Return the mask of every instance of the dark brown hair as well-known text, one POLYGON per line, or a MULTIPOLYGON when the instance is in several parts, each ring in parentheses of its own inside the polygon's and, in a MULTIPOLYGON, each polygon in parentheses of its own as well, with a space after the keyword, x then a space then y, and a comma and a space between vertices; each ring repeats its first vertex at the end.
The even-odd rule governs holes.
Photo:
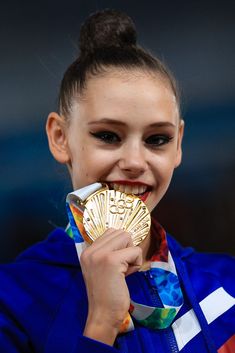
POLYGON ((85 87, 88 76, 96 75, 105 72, 106 68, 114 67, 128 70, 135 69, 145 70, 152 73, 159 74, 168 81, 177 101, 179 110, 180 110, 179 95, 177 85, 173 76, 163 63, 158 59, 136 44, 137 36, 135 26, 131 18, 124 13, 114 10, 104 10, 95 13, 89 16, 81 27, 79 43, 80 53, 79 57, 70 65, 65 73, 61 84, 59 98, 59 112, 66 117, 69 116, 72 106, 74 96, 82 93, 85 87))

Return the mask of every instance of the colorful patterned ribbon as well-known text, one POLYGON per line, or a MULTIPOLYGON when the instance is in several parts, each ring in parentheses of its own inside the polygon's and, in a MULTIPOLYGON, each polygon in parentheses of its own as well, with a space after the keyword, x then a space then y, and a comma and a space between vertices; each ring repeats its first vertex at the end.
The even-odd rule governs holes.
MULTIPOLYGON (((126 332, 135 329, 130 315, 141 324, 152 329, 163 329, 169 327, 183 304, 183 295, 180 286, 173 259, 168 248, 165 231, 159 224, 155 224, 157 232, 158 242, 160 239, 160 246, 157 252, 151 257, 151 266, 148 271, 151 287, 155 288, 162 303, 162 307, 153 307, 137 303, 131 300, 129 312, 120 329, 120 333, 126 332)), ((69 221, 69 225, 66 229, 67 234, 74 240, 79 260, 82 251, 92 242, 88 237, 83 226, 83 212, 73 203, 68 201, 68 197, 66 204, 69 221)))

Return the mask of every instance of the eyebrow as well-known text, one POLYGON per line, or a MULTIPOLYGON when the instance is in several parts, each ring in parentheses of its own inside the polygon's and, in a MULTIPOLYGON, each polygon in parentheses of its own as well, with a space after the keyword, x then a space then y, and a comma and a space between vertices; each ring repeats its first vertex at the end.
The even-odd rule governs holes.
MULTIPOLYGON (((102 118, 102 119, 89 122, 88 121, 88 125, 108 124, 115 125, 124 126, 128 125, 126 123, 119 120, 112 119, 108 118, 102 118)), ((176 127, 176 125, 170 122, 161 121, 159 122, 153 123, 148 126, 150 127, 176 127)))

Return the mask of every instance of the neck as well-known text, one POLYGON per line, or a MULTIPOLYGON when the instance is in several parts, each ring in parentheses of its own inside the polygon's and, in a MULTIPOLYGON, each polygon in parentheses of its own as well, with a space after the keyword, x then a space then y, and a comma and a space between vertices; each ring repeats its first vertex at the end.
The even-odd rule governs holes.
POLYGON ((150 264, 151 262, 150 260, 153 255, 157 249, 158 245, 155 238, 152 236, 151 235, 151 230, 148 235, 144 240, 144 241, 140 243, 139 247, 142 249, 143 261, 141 268, 143 270, 150 268, 150 264))

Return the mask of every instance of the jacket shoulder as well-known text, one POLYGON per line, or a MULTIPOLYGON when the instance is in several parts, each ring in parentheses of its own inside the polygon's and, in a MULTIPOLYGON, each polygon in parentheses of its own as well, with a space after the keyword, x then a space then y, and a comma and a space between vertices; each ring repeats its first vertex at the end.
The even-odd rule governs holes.
POLYGON ((185 267, 188 274, 188 277, 192 283, 193 287, 198 291, 202 293, 202 297, 204 291, 212 291, 218 288, 222 287, 231 295, 235 298, 235 258, 229 255, 220 253, 208 253, 198 252, 191 248, 185 248, 180 245, 175 239, 168 235, 168 241, 170 250, 174 258, 179 265, 179 267, 181 263, 185 267))

